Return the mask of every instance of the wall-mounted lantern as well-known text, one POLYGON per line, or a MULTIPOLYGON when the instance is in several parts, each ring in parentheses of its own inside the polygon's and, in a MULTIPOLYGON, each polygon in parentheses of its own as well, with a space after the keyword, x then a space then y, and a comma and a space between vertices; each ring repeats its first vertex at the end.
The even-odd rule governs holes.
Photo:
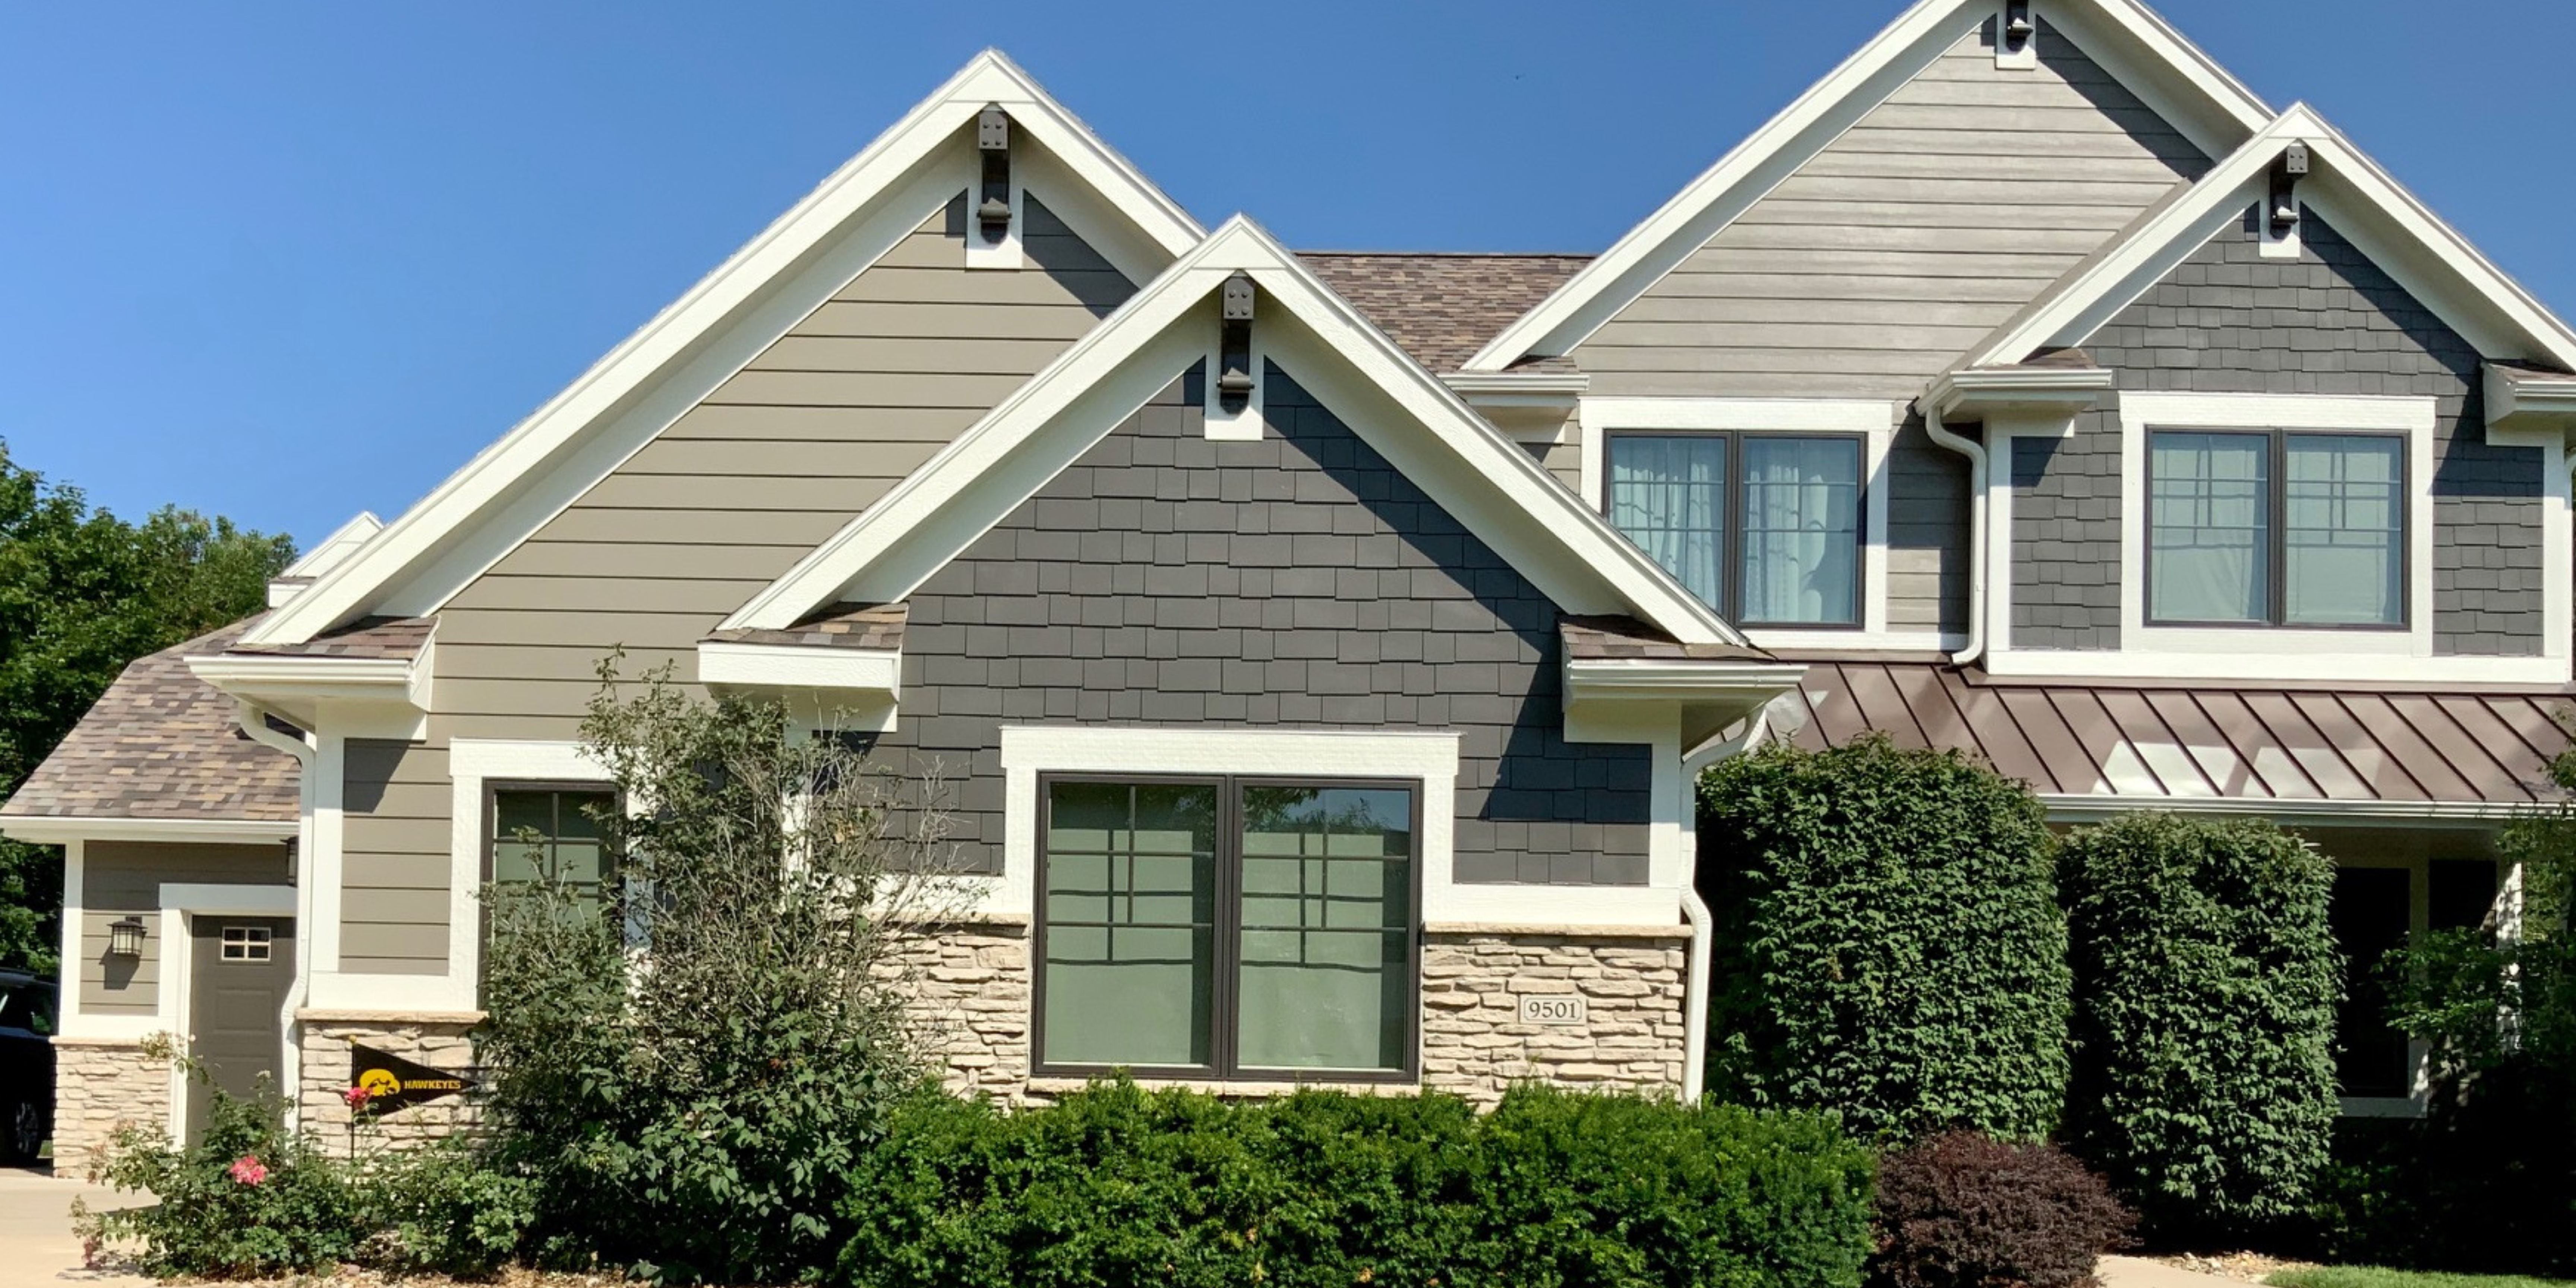
POLYGON ((135 960, 141 957, 145 925, 138 916, 129 914, 111 923, 108 928, 110 939, 108 952, 110 957, 127 960, 135 960))

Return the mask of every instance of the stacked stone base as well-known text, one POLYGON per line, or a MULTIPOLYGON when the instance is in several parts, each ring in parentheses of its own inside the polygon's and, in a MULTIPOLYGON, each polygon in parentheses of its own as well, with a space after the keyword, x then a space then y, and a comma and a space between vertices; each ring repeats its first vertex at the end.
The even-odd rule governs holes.
POLYGON ((482 1119, 478 1098, 471 1092, 388 1112, 354 1113, 347 1099, 353 1070, 353 1045, 362 1044, 440 1072, 469 1070, 476 1060, 468 1033, 481 1016, 468 1013, 381 1013, 306 1011, 299 1014, 301 1051, 297 1103, 300 1123, 324 1149, 345 1155, 379 1147, 404 1147, 473 1129, 482 1119))
POLYGON ((1536 1082, 1590 1089, 1679 1094, 1684 1077, 1687 932, 1683 927, 1576 927, 1537 931, 1517 927, 1435 926, 1426 931, 1423 950, 1422 1085, 1491 1105, 1515 1082, 1536 1082), (1521 1017, 1524 997, 1579 998, 1585 1018, 1579 1023, 1531 1023, 1521 1017))
POLYGON ((919 941, 903 954, 898 968, 910 977, 913 1022, 919 1038, 942 1066, 944 1083, 954 1092, 1017 1103, 1027 1096, 1030 1070, 1031 970, 1029 929, 1025 920, 993 921, 947 927, 919 941))
POLYGON ((59 1176, 86 1177, 121 1127, 131 1125, 166 1133, 172 1102, 175 1069, 167 1055, 148 1052, 142 1041, 57 1038, 52 1041, 56 1061, 53 1171, 59 1176))

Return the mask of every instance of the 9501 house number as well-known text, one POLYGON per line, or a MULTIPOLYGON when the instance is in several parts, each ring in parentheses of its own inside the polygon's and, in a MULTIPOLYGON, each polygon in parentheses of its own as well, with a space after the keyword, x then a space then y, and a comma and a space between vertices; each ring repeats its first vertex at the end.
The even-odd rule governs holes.
POLYGON ((1519 1004, 1519 1018, 1522 1023, 1543 1025, 1582 1026, 1588 1021, 1587 1000, 1580 995, 1552 995, 1522 995, 1519 1004))

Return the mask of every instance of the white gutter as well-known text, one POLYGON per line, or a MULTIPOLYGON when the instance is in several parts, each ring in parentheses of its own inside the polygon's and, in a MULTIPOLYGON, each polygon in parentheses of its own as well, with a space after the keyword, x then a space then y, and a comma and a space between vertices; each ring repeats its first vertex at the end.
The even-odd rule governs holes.
MULTIPOLYGON (((268 725, 269 710, 251 701, 234 698, 235 722, 254 741, 291 755, 299 762, 295 863, 289 874, 296 892, 295 972, 279 1014, 282 1085, 301 1086, 299 1026, 295 1016, 310 995, 312 923, 315 890, 311 879, 316 749, 310 739, 286 734, 268 725)), ((293 1126, 300 1117, 300 1098, 287 1102, 288 1125, 293 1126)))
MULTIPOLYGON (((1705 1062, 1713 968, 1714 914, 1697 891, 1695 870, 1692 882, 1681 891, 1680 909, 1691 931, 1684 995, 1685 1042, 1681 1099, 1687 1104, 1697 1104, 1705 1092, 1705 1062)), ((1690 789, 1686 808, 1695 809, 1697 773, 1708 765, 1740 753, 1758 744, 1769 728, 1769 705, 1752 714, 1743 733, 1686 755, 1684 764, 1690 789)))
POLYGON ((1963 667, 1977 660, 1985 649, 1988 608, 1986 495, 1989 461, 1983 445, 1947 430, 1937 398, 1925 397, 1920 403, 1927 433, 1935 443, 1966 456, 1971 464, 1970 496, 1971 522, 1968 641, 1950 657, 1951 664, 1963 667))

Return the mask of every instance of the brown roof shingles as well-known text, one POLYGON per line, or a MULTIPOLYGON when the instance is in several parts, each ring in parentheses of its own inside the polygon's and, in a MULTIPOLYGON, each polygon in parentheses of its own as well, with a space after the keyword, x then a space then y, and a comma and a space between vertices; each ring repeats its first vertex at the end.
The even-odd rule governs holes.
POLYGON ((734 629, 717 631, 706 638, 715 642, 883 650, 900 650, 908 614, 907 604, 861 605, 842 603, 832 605, 786 629, 734 629))
POLYGON ((1774 661, 1773 657, 1759 648, 1722 643, 1684 644, 1665 632, 1632 617, 1608 615, 1566 615, 1559 618, 1559 630, 1566 656, 1578 660, 1774 661))
POLYGON ((417 657, 437 625, 434 617, 405 618, 365 617, 299 644, 241 646, 224 650, 237 655, 326 657, 407 660, 417 657))
POLYGON ((298 816, 298 765, 292 756, 248 738, 235 724, 233 702, 188 671, 188 656, 224 652, 260 618, 254 617, 130 663, 75 728, 0 809, 0 817, 53 817, 294 822, 298 816))
POLYGON ((1567 254, 1300 252, 1298 258, 1420 363, 1435 374, 1452 371, 1589 263, 1592 256, 1567 254))

